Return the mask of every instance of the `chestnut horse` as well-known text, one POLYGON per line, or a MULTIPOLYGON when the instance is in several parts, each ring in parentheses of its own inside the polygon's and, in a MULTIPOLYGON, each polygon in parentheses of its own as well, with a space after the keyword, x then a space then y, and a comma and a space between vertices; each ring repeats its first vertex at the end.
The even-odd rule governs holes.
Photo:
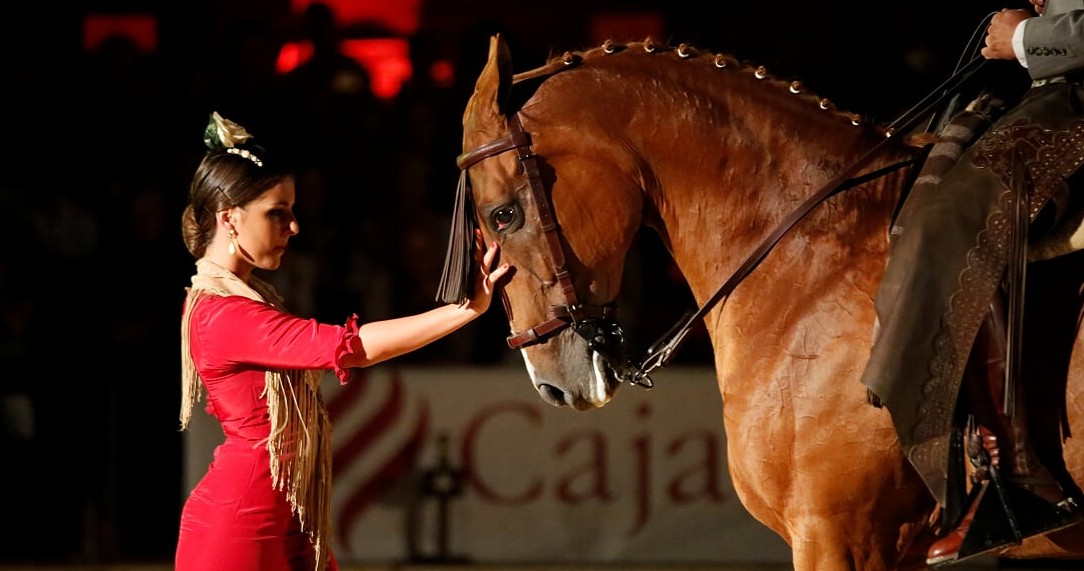
MULTIPOLYGON (((604 46, 555 58, 537 69, 512 75, 509 49, 500 36, 492 37, 488 59, 465 110, 459 214, 479 226, 486 240, 500 242, 502 259, 516 267, 503 292, 513 347, 521 350, 531 382, 546 402, 582 411, 605 406, 625 379, 640 382, 620 350, 621 332, 612 319, 626 255, 642 225, 656 230, 701 306, 800 205, 874 148, 862 172, 884 169, 885 173, 823 200, 790 226, 730 293, 702 316, 712 343, 733 485, 745 509, 789 543, 795 570, 920 568, 938 523, 937 506, 900 451, 888 409, 873 407, 859 378, 868 357, 875 320, 873 299, 886 262, 888 226, 908 180, 908 170, 889 168, 917 157, 920 148, 806 91, 802 85, 773 78, 765 69, 685 46, 673 48, 650 41, 604 46)), ((1084 556, 1079 529, 1071 528, 1005 550, 999 555, 1020 558, 1084 556)), ((1083 362, 1074 356, 1068 385, 1070 422, 1079 426, 1083 362)), ((1074 480, 1084 483, 1084 450, 1070 438, 1063 454, 1074 480)))

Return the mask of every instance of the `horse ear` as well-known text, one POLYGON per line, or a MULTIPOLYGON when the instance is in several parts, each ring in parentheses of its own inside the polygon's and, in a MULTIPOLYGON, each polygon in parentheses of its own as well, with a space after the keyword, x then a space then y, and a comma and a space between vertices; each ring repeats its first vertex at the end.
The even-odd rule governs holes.
POLYGON ((490 38, 489 52, 487 62, 476 83, 473 100, 476 107, 475 112, 484 112, 490 115, 506 115, 508 102, 512 84, 512 70, 511 53, 506 43, 499 33, 490 38))
POLYGON ((498 34, 491 41, 491 51, 490 58, 491 62, 495 59, 498 72, 498 82, 497 99, 498 107, 501 113, 506 115, 509 111, 506 107, 510 98, 510 94, 513 82, 512 59, 510 50, 506 42, 498 34))

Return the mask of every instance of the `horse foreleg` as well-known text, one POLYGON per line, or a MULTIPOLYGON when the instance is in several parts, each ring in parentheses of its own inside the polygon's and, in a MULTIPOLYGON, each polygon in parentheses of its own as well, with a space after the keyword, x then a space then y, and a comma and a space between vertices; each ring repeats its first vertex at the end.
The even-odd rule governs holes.
MULTIPOLYGON (((924 522, 898 524, 913 515, 915 507, 921 506, 924 497, 914 498, 919 504, 912 503, 906 514, 902 511, 903 503, 889 502, 896 505, 885 505, 887 498, 881 496, 877 502, 856 498, 858 504, 850 511, 834 513, 810 514, 789 519, 789 532, 795 570, 822 570, 899 571, 924 569, 927 539, 924 522)), ((910 495, 901 489, 901 499, 910 495)), ((806 502, 815 507, 819 502, 806 502)))
MULTIPOLYGON (((749 393, 727 396, 725 411, 730 472, 738 497, 749 512, 791 545, 795 571, 868 571, 918 569, 925 567, 925 547, 932 538, 927 528, 935 503, 899 451, 895 434, 885 411, 856 398, 832 410, 804 410, 804 414, 782 415, 751 414, 749 393), (838 423, 839 412, 843 407, 848 422, 838 423)), ((817 400, 803 399, 803 406, 817 400)))
POLYGON ((822 517, 812 517, 793 521, 794 528, 791 542, 794 570, 882 571, 925 568, 923 557, 920 565, 900 565, 898 551, 895 547, 898 540, 899 531, 873 529, 868 523, 856 521, 852 514, 837 514, 843 516, 828 522, 822 517), (851 519, 854 527, 847 529, 840 522, 851 519))

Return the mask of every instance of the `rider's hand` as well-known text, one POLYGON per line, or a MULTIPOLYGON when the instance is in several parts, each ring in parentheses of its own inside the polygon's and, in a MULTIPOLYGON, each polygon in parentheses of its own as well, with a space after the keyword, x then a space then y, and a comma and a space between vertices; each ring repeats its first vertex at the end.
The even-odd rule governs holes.
MULTIPOLYGON (((981 51, 982 56, 988 59, 1001 59, 1012 60, 1017 58, 1012 45, 1012 38, 1017 26, 1024 20, 1032 17, 1030 13, 1021 9, 1003 9, 992 17, 985 40, 985 46, 981 51)), ((1046 0, 1031 0, 1035 2, 1042 2, 1046 0)))
POLYGON ((1030 1, 1034 8, 1037 14, 1042 14, 1045 8, 1046 0, 1030 0, 1030 1))

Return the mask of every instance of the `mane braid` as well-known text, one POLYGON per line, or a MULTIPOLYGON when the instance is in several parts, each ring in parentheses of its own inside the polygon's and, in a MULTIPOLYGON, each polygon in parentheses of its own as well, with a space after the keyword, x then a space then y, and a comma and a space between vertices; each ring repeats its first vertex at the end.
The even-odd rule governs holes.
POLYGON ((543 67, 516 75, 516 81, 550 73, 555 66, 567 65, 574 59, 585 62, 628 51, 634 52, 643 57, 669 55, 701 64, 715 65, 720 72, 743 73, 752 75, 758 80, 790 93, 793 97, 797 97, 856 126, 870 126, 883 136, 892 136, 891 132, 883 124, 869 122, 859 114, 839 109, 827 98, 821 97, 806 88, 800 81, 794 80, 789 81, 772 76, 765 66, 741 61, 732 55, 701 50, 685 43, 674 46, 649 37, 642 41, 622 43, 616 43, 608 39, 601 45, 581 51, 565 52, 560 55, 551 55, 543 67))

